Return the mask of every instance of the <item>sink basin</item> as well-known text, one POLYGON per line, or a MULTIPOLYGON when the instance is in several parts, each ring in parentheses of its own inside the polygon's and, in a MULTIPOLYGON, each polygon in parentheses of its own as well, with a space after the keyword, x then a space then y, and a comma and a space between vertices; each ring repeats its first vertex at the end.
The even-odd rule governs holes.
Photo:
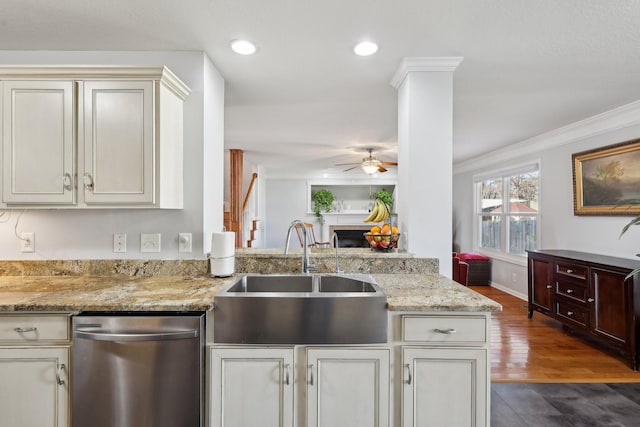
POLYGON ((213 341, 217 343, 248 344, 362 344, 387 342, 387 319, 386 296, 374 279, 367 275, 249 275, 241 276, 215 297, 213 314, 214 332, 213 341))

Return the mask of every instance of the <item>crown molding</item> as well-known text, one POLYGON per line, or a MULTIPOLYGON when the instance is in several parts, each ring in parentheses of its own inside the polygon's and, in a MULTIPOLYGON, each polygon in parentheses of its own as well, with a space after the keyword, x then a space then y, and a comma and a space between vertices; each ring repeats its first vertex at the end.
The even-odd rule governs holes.
POLYGON ((478 156, 455 164, 453 168, 453 175, 457 174, 472 171, 485 166, 510 160, 518 156, 538 153, 542 151, 568 144, 599 135, 632 126, 640 125, 640 101, 636 101, 605 112, 542 134, 478 156))
POLYGON ((190 89, 172 72, 166 66, 67 66, 45 65, 1 65, 0 70, 0 80, 31 79, 60 79, 73 80, 106 79, 147 80, 158 80, 177 95, 184 99, 189 95, 190 89))
POLYGON ((395 88, 398 89, 406 77, 410 72, 453 72, 459 65, 463 61, 463 57, 405 57, 402 60, 400 65, 389 83, 395 88))

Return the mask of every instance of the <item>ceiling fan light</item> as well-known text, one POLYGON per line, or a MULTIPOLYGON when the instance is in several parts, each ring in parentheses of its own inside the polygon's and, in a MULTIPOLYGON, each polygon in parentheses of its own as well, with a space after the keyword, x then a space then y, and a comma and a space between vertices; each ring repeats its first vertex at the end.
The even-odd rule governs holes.
POLYGON ((366 161, 362 163, 362 168, 367 175, 371 175, 375 174, 378 170, 379 165, 375 162, 370 161, 366 161))

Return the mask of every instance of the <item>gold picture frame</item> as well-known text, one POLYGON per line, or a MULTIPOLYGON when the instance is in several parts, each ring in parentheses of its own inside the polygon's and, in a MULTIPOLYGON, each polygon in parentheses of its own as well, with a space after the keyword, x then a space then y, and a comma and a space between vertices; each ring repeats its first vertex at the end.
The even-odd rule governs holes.
POLYGON ((574 215, 625 216, 635 216, 640 215, 640 138, 613 145, 572 154, 573 168, 574 215))

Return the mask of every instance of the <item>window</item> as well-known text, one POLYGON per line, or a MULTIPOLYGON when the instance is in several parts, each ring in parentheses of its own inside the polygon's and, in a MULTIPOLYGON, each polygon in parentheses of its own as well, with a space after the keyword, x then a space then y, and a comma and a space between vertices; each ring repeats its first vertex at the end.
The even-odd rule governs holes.
POLYGON ((476 220, 477 230, 475 244, 477 248, 513 256, 526 256, 526 251, 536 249, 538 245, 539 203, 539 165, 536 163, 474 177, 476 200, 476 220))

